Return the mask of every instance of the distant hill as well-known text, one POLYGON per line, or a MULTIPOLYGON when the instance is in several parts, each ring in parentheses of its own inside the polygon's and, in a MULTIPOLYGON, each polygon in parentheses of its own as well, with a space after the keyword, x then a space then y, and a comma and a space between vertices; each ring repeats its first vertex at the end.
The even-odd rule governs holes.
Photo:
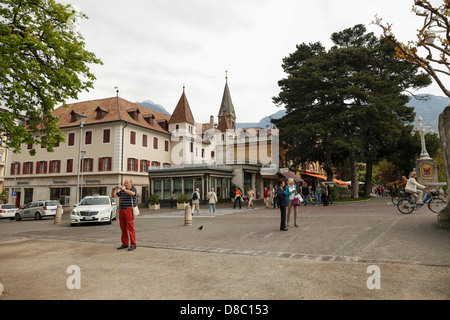
POLYGON ((139 105, 150 109, 155 111, 163 113, 169 115, 171 115, 164 107, 158 104, 157 104, 150 100, 146 100, 142 102, 134 102, 139 105))
MULTIPOLYGON (((411 99, 407 106, 414 107, 416 114, 416 121, 419 117, 423 117, 423 123, 425 126, 429 126, 438 134, 438 129, 439 117, 440 113, 442 113, 446 106, 450 105, 450 98, 441 96, 427 95, 422 94, 416 96, 420 99, 427 99, 425 100, 419 100, 413 97, 411 99)), ((417 125, 417 122, 414 124, 417 125)))
MULTIPOLYGON (((446 106, 450 105, 450 98, 439 96, 420 94, 415 97, 411 97, 410 102, 406 105, 415 108, 416 118, 422 117, 425 126, 430 126, 438 134, 438 128, 439 114, 442 113, 446 106)), ((236 125, 237 129, 253 127, 260 127, 264 128, 270 124, 270 119, 277 119, 281 118, 286 114, 286 110, 282 109, 271 115, 264 117, 258 122, 237 123, 236 125)), ((164 107, 150 100, 146 100, 142 102, 137 102, 135 103, 155 111, 171 115, 164 107)))

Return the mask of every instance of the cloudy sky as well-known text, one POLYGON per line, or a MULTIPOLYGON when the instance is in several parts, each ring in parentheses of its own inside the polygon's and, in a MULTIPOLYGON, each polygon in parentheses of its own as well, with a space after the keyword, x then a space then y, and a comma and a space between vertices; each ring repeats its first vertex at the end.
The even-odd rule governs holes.
MULTIPOLYGON (((78 27, 86 42, 86 48, 96 54, 103 62, 104 66, 93 66, 92 69, 97 79, 94 84, 95 89, 79 95, 79 101, 98 99, 115 96, 115 86, 119 86, 119 96, 133 102, 150 100, 165 107, 170 113, 174 110, 185 84, 188 101, 197 122, 209 122, 209 116, 218 114, 225 82, 225 71, 228 70, 228 82, 239 122, 258 122, 261 118, 281 110, 272 103, 272 97, 279 93, 277 82, 285 76, 281 66, 283 58, 295 51, 296 44, 321 41, 328 49, 331 45, 330 34, 361 23, 377 35, 381 34, 380 28, 370 24, 376 14, 386 22, 392 23, 394 32, 401 41, 415 40, 415 33, 423 21, 411 11, 414 0, 227 0, 130 0, 126 1, 110 0, 63 0, 88 16, 89 20, 82 20, 78 27)), ((419 92, 443 95, 437 86, 433 85, 419 92)))

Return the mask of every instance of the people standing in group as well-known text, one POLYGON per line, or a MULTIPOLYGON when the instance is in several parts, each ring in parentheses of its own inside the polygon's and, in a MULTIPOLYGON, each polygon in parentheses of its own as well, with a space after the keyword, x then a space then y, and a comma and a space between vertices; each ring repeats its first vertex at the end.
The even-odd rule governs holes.
POLYGON ((236 185, 235 194, 235 200, 233 209, 234 208, 235 210, 237 202, 239 203, 239 209, 241 209, 241 203, 242 193, 238 187, 236 185))
POLYGON ((264 187, 264 203, 266 208, 269 208, 269 192, 268 187, 264 187))
POLYGON ((303 200, 305 201, 303 202, 306 207, 308 205, 308 201, 310 192, 309 187, 305 184, 303 184, 301 191, 303 200))
POLYGON ((248 188, 247 196, 248 198, 248 204, 247 209, 249 209, 251 205, 253 209, 255 208, 253 203, 253 199, 255 199, 255 195, 251 188, 248 188))
POLYGON ((280 227, 280 231, 287 231, 288 229, 286 226, 286 216, 287 196, 284 188, 285 186, 285 182, 280 180, 279 185, 276 197, 279 205, 281 218, 280 227))
POLYGON ((174 206, 176 209, 177 205, 177 201, 175 196, 175 192, 173 190, 172 192, 171 199, 171 203, 170 201, 171 205, 170 208, 172 209, 174 206))
POLYGON ((286 227, 289 227, 290 223, 290 217, 291 209, 294 208, 294 226, 298 228, 297 219, 297 206, 294 206, 293 203, 294 197, 298 194, 297 189, 297 187, 295 186, 293 178, 289 178, 288 181, 288 186, 285 187, 286 191, 285 191, 287 198, 287 203, 288 209, 287 216, 286 227))
POLYGON ((210 215, 215 214, 216 210, 215 209, 215 205, 218 201, 217 195, 216 194, 213 187, 212 189, 211 187, 211 191, 207 194, 206 198, 209 202, 210 210, 210 215))
POLYGON ((133 207, 137 206, 136 197, 137 191, 133 185, 131 180, 127 179, 124 183, 124 186, 117 186, 113 187, 111 196, 112 198, 119 197, 120 199, 119 213, 119 217, 120 227, 122 232, 121 239, 122 245, 116 249, 123 249, 128 248, 128 251, 132 251, 136 249, 136 238, 134 226, 134 222, 133 207))
POLYGON ((193 205, 192 211, 192 215, 194 215, 195 211, 197 211, 197 215, 201 214, 200 213, 200 198, 199 187, 198 189, 197 187, 192 196, 192 207, 193 205))
POLYGON ((316 198, 316 206, 322 206, 322 202, 321 189, 322 191, 321 186, 319 181, 316 188, 316 194, 315 192, 316 198))

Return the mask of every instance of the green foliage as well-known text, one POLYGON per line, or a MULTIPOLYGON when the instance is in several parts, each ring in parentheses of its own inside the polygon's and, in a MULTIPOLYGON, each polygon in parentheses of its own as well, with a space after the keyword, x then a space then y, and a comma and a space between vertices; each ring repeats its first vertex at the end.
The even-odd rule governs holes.
MULTIPOLYGON (((57 124, 59 120, 51 115, 56 106, 63 105, 67 99, 77 99, 79 93, 93 87, 94 76, 88 68, 88 64, 103 64, 93 53, 86 50, 83 37, 73 29, 70 23, 75 13, 70 5, 64 5, 52 0, 35 0, 31 1, 15 0, 0 0, 0 102, 4 110, 0 115, 0 135, 6 137, 7 146, 12 148, 14 152, 21 152, 21 143, 39 145, 53 152, 53 147, 57 141, 64 141, 64 137, 57 124)), ((87 18, 83 13, 76 16, 87 18)), ((30 153, 35 154, 34 148, 30 153)))
POLYGON ((155 193, 151 195, 149 201, 150 205, 156 205, 160 203, 160 198, 159 194, 155 193))
POLYGON ((296 52, 283 59, 283 67, 288 76, 278 82, 281 91, 273 100, 278 106, 285 106, 287 112, 286 116, 274 122, 280 130, 280 140, 291 146, 288 157, 294 160, 295 165, 309 161, 320 161, 328 171, 337 163, 344 163, 351 152, 355 158, 351 165, 355 166, 357 162, 366 162, 369 166, 366 172, 370 177, 366 180, 371 181, 371 165, 396 149, 401 137, 412 131, 407 125, 415 119, 413 109, 404 105, 410 100, 403 92, 409 88, 418 88, 431 84, 430 77, 423 73, 418 73, 418 67, 395 59, 395 48, 388 41, 376 38, 373 33, 366 33, 366 28, 361 24, 331 35, 335 46, 327 50, 319 43, 298 45, 296 52))
POLYGON ((177 198, 177 203, 185 203, 189 202, 189 196, 185 194, 180 194, 177 198))

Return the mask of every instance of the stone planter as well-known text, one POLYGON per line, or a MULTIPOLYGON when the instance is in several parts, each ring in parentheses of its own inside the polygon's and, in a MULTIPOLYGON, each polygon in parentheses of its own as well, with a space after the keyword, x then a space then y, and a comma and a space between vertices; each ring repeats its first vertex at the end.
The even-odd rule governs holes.
POLYGON ((150 203, 149 208, 149 210, 155 211, 160 209, 160 204, 156 204, 152 205, 150 203))
POLYGON ((182 210, 184 210, 186 205, 189 203, 187 202, 183 203, 177 203, 177 209, 182 210))

